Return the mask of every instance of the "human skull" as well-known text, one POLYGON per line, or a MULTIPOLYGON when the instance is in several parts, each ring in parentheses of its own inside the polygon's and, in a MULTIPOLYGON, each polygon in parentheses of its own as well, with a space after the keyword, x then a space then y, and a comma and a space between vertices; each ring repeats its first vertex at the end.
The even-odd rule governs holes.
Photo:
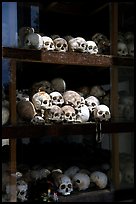
POLYGON ((67 41, 63 38, 58 37, 60 38, 56 38, 52 41, 54 41, 55 49, 55 51, 62 52, 67 52, 68 50, 68 45, 67 41))
POLYGON ((9 121, 10 113, 9 108, 2 105, 2 125, 8 124, 6 123, 9 121))
POLYGON ((98 47, 98 51, 100 51, 97 53, 104 54, 108 54, 110 49, 110 42, 108 38, 104 34, 100 33, 97 33, 92 36, 92 40, 96 43, 98 47))
POLYGON ((78 111, 77 116, 77 120, 82 121, 80 122, 85 122, 89 121, 90 116, 90 112, 88 106, 84 104, 85 105, 82 105, 78 111))
POLYGON ((51 106, 51 99, 49 94, 43 91, 38 91, 40 92, 35 93, 32 98, 32 101, 36 110, 43 110, 41 109, 45 110, 50 108, 51 106))
POLYGON ((25 40, 24 45, 25 43, 24 48, 27 48, 40 50, 43 46, 43 40, 41 36, 39 34, 35 33, 29 33, 25 38, 25 40))
POLYGON ((94 41, 86 41, 86 45, 87 43, 86 48, 86 52, 92 54, 97 54, 98 52, 98 47, 94 41))
POLYGON ((34 169, 30 170, 30 175, 32 179, 36 181, 36 180, 40 179, 47 178, 48 174, 49 176, 51 172, 47 169, 43 168, 37 168, 35 167, 34 169))
POLYGON ((79 106, 80 106, 80 105, 82 101, 82 97, 79 95, 81 94, 79 94, 75 91, 70 90, 65 92, 64 92, 63 96, 65 104, 68 105, 70 105, 75 108, 79 106))
POLYGON ((95 185, 101 189, 103 189, 107 186, 108 180, 108 178, 106 174, 102 172, 98 171, 95 171, 91 173, 90 177, 90 181, 94 183, 95 183, 95 185))
POLYGON ((97 85, 93 86, 92 86, 90 90, 90 95, 97 97, 99 100, 105 95, 105 91, 104 90, 101 86, 97 85))
POLYGON ((71 180, 70 177, 69 177, 66 175, 62 173, 57 171, 56 173, 56 171, 52 173, 52 176, 55 184, 57 188, 57 190, 60 194, 65 195, 70 195, 73 190, 73 185, 71 180))
POLYGON ((118 42, 117 45, 117 54, 120 56, 127 56, 128 54, 128 50, 127 46, 125 42, 118 42))
POLYGON ((64 103, 63 95, 59 92, 58 91, 54 91, 49 94, 51 99, 52 105, 62 106, 64 103))
POLYGON ((19 37, 18 35, 19 39, 19 42, 18 40, 19 47, 23 48, 24 46, 25 38, 28 34, 33 33, 34 33, 34 28, 30 27, 21 27, 19 30, 19 37))
POLYGON ((128 55, 134 57, 134 42, 132 41, 128 43, 127 42, 128 54, 128 55))
POLYGON ((62 108, 62 110, 64 114, 64 121, 69 122, 75 122, 76 120, 76 116, 77 118, 75 110, 72 106, 68 105, 64 105, 62 108))
POLYGON ((80 173, 76 173, 73 177, 72 179, 73 187, 74 188, 80 191, 83 190, 85 190, 89 188, 90 182, 90 177, 85 173, 84 173, 78 172, 80 173))
POLYGON ((89 109, 91 113, 93 112, 94 108, 100 104, 99 100, 94 96, 90 96, 85 99, 85 103, 89 109))
POLYGON ((62 108, 57 105, 52 105, 52 106, 48 113, 48 118, 50 121, 59 122, 63 121, 64 119, 64 114, 62 110, 62 108))
POLYGON ((28 185, 24 180, 20 179, 17 181, 17 200, 21 202, 27 201, 28 200, 27 197, 28 185))
POLYGON ((99 104, 101 105, 96 106, 93 112, 93 116, 95 120, 102 121, 108 121, 111 117, 111 115, 109 107, 103 104, 99 104))
POLYGON ((55 48, 54 43, 52 39, 53 38, 51 38, 47 36, 42 36, 43 43, 43 47, 42 48, 47 51, 53 51, 55 48))
POLYGON ((38 115, 36 115, 32 118, 31 123, 34 125, 44 125, 45 123, 45 121, 43 117, 38 115))
POLYGON ((77 38, 73 38, 68 41, 69 49, 70 51, 79 52, 86 52, 86 44, 87 46, 86 41, 84 38, 80 37, 75 37, 77 38))
POLYGON ((80 171, 78 170, 80 170, 78 166, 73 166, 69 167, 69 168, 65 170, 64 174, 68 176, 72 179, 74 175, 78 172, 80 171))
POLYGON ((64 79, 60 78, 55 78, 51 80, 51 85, 53 90, 56 91, 61 92, 59 93, 64 93, 66 90, 66 81, 65 83, 64 79))

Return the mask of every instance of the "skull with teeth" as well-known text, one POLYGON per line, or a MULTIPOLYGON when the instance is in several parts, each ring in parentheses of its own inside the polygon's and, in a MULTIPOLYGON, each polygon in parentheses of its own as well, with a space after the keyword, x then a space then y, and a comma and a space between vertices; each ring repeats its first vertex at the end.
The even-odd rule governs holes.
POLYGON ((47 51, 53 51, 55 48, 54 43, 52 39, 53 38, 51 38, 47 36, 42 36, 43 44, 43 49, 47 51))
POLYGON ((104 105, 105 104, 101 104, 97 106, 96 106, 93 112, 93 116, 95 120, 102 121, 107 121, 111 118, 111 114, 108 106, 104 105))
POLYGON ((100 104, 99 100, 97 100, 99 99, 94 96, 90 96, 86 98, 85 101, 86 106, 88 107, 91 113, 93 113, 93 112, 95 108, 96 107, 100 104))
POLYGON ((68 45, 67 41, 63 38, 58 37, 60 38, 56 38, 52 41, 54 41, 55 49, 55 51, 62 52, 67 52, 68 50, 68 45))
POLYGON ((70 51, 79 52, 86 52, 86 44, 87 46, 86 41, 84 38, 80 37, 75 37, 77 38, 73 38, 68 41, 69 49, 70 51))
POLYGON ((63 97, 61 93, 57 91, 54 91, 50 93, 50 94, 52 105, 56 105, 61 106, 63 105, 64 101, 63 97))
POLYGON ((125 42, 118 42, 117 47, 117 54, 120 56, 127 56, 128 54, 128 50, 127 46, 125 42))
POLYGON ((24 48, 27 48, 40 50, 43 46, 43 40, 41 36, 39 34, 35 33, 29 33, 25 38, 25 40, 24 45, 25 43, 24 48))
POLYGON ((86 48, 86 52, 92 54, 97 54, 98 52, 98 47, 94 41, 86 41, 86 45, 87 43, 86 48))
POLYGON ((56 105, 52 105, 52 106, 48 113, 48 118, 50 121, 59 122, 63 121, 64 119, 64 114, 61 108, 62 107, 60 107, 56 105))
POLYGON ((77 118, 75 110, 72 106, 68 105, 64 105, 62 108, 62 110, 64 114, 64 120, 67 122, 75 122, 76 120, 76 116, 77 118))

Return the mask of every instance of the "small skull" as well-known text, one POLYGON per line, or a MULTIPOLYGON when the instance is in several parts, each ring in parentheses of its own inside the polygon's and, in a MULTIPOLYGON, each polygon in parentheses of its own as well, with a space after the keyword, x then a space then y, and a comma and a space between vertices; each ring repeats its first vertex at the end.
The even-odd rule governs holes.
POLYGON ((65 104, 68 105, 69 105, 75 108, 77 107, 77 109, 80 105, 82 101, 82 97, 79 95, 81 94, 79 94, 75 91, 70 90, 65 92, 64 92, 63 96, 65 104))
POLYGON ((62 173, 57 171, 58 172, 54 172, 51 174, 53 174, 52 176, 54 180, 54 182, 57 188, 57 190, 60 194, 65 195, 70 195, 73 190, 73 185, 71 179, 66 175, 62 173))
POLYGON ((43 39, 42 38, 39 34, 35 33, 30 33, 25 37, 25 41, 24 44, 25 44, 24 48, 36 49, 39 50, 43 47, 43 39))
POLYGON ((86 52, 86 44, 87 46, 86 41, 84 38, 80 37, 75 37, 77 38, 73 38, 68 41, 69 49, 70 51, 77 52, 86 52))
POLYGON ((54 91, 49 94, 51 99, 52 105, 62 106, 64 103, 63 95, 59 92, 58 91, 54 91))
POLYGON ((85 103, 89 109, 91 113, 92 113, 96 106, 98 106, 100 103, 98 99, 94 96, 90 96, 85 99, 85 103))
POLYGON ((43 44, 43 49, 47 51, 53 51, 55 48, 54 43, 52 39, 53 38, 51 38, 47 36, 42 36, 43 44))
POLYGON ((111 114, 108 106, 104 105, 105 104, 101 104, 97 106, 96 106, 93 112, 93 116, 96 121, 98 120, 99 121, 107 121, 111 118, 111 114))
POLYGON ((69 122, 75 122, 76 120, 76 116, 77 118, 75 110, 72 106, 68 105, 64 105, 62 108, 62 110, 64 114, 64 121, 69 122))
POLYGON ((72 181, 73 185, 73 188, 80 190, 79 191, 88 189, 90 184, 90 177, 85 173, 78 172, 80 173, 76 173, 73 177, 72 181))
POLYGON ((94 41, 86 41, 86 45, 87 43, 86 48, 86 52, 92 54, 97 54, 98 52, 98 47, 94 41))
POLYGON ((48 113, 48 118, 50 121, 59 122, 63 121, 64 119, 64 114, 61 108, 62 107, 60 107, 56 105, 52 105, 52 106, 48 113))
POLYGON ((55 51, 62 52, 67 52, 68 50, 68 45, 67 41, 63 38, 58 37, 60 38, 56 38, 52 41, 54 41, 55 49, 55 51))
POLYGON ((91 173, 90 177, 90 181, 94 183, 95 183, 96 186, 100 188, 98 189, 103 189, 107 186, 108 180, 107 175, 104 173, 99 171, 95 171, 91 173))
POLYGON ((117 47, 117 54, 120 56, 127 56, 128 54, 128 50, 127 46, 125 42, 118 42, 117 47))

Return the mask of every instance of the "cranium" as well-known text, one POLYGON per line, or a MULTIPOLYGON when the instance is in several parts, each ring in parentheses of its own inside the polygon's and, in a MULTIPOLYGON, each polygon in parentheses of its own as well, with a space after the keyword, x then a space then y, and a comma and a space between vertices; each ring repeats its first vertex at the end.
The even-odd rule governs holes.
POLYGON ((85 103, 89 109, 91 113, 93 112, 94 108, 100 104, 99 100, 94 96, 90 96, 85 99, 85 103))
POLYGON ((41 36, 39 34, 35 33, 29 33, 25 38, 25 40, 24 45, 25 43, 24 48, 27 48, 40 50, 43 46, 43 40, 41 36))
POLYGON ((87 43, 86 48, 86 52, 92 54, 97 54, 98 52, 98 47, 94 41, 86 41, 86 45, 87 43))
POLYGON ((51 80, 51 85, 53 90, 55 91, 59 91, 60 93, 64 93, 64 92, 66 89, 66 84, 64 80, 65 79, 59 78, 55 78, 51 80))
POLYGON ((100 51, 97 53, 104 54, 108 54, 110 49, 110 42, 106 36, 104 34, 100 33, 97 33, 92 36, 92 40, 96 43, 98 47, 98 51, 100 51))
POLYGON ((19 43, 18 41, 19 47, 23 47, 22 48, 24 47, 25 38, 28 34, 33 33, 34 33, 34 28, 30 27, 21 27, 19 30, 19 43))
POLYGON ((66 170, 65 170, 64 174, 68 176, 72 179, 74 175, 78 172, 80 171, 78 170, 80 170, 78 166, 72 166, 70 167, 66 170))
POLYGON ((90 182, 90 177, 85 173, 79 173, 81 172, 77 173, 73 176, 72 181, 73 185, 73 189, 74 188, 80 191, 83 190, 85 190, 89 188, 90 182))
POLYGON ((55 48, 54 43, 52 39, 53 38, 51 38, 47 36, 42 36, 43 44, 43 49, 47 51, 53 51, 55 48))
POLYGON ((128 54, 128 50, 127 46, 125 42, 118 42, 117 45, 117 54, 120 56, 127 56, 128 54))
POLYGON ((50 121, 59 122, 63 121, 64 119, 64 114, 61 107, 60 107, 56 105, 52 105, 52 106, 48 113, 48 118, 50 121))
POLYGON ((111 114, 108 106, 104 105, 105 104, 101 104, 97 106, 96 106, 93 112, 93 116, 95 120, 102 121, 107 121, 111 118, 111 114))
POLYGON ((16 102, 23 101, 21 100, 29 101, 29 95, 27 94, 28 92, 28 90, 23 89, 25 90, 18 90, 17 88, 16 93, 16 102))
POLYGON ((91 173, 90 177, 90 181, 94 183, 95 183, 95 185, 101 189, 103 189, 107 186, 108 180, 107 175, 104 173, 99 171, 95 171, 91 173))
POLYGON ((79 110, 78 108, 77 119, 78 120, 81 122, 85 122, 89 121, 90 115, 89 107, 88 106, 84 104, 84 105, 81 106, 79 110))
POLYGON ((75 108, 79 106, 80 106, 80 105, 82 101, 82 97, 79 95, 81 94, 79 94, 75 91, 70 90, 65 92, 64 92, 63 96, 65 104, 68 105, 70 105, 75 108))
POLYGON ((76 116, 77 118, 75 110, 72 106, 68 105, 64 105, 62 108, 62 110, 64 114, 64 121, 69 122, 75 122, 76 120, 76 116))
POLYGON ((58 37, 60 38, 56 38, 52 41, 54 41, 55 49, 55 51, 62 52, 67 52, 68 50, 68 45, 67 41, 63 38, 58 37))
POLYGON ((2 125, 8 124, 6 123, 9 121, 10 113, 9 108, 5 106, 2 105, 2 125))
POLYGON ((77 38, 73 38, 68 41, 69 49, 70 51, 81 52, 86 52, 86 44, 87 46, 86 41, 84 38, 80 37, 75 37, 77 38))
POLYGON ((54 91, 49 94, 51 99, 52 105, 55 105, 62 106, 64 103, 63 95, 59 92, 58 91, 54 91))
POLYGON ((65 195, 70 195, 73 190, 73 185, 71 179, 66 175, 62 173, 57 171, 58 172, 53 172, 52 175, 54 182, 57 188, 57 190, 60 194, 65 195))

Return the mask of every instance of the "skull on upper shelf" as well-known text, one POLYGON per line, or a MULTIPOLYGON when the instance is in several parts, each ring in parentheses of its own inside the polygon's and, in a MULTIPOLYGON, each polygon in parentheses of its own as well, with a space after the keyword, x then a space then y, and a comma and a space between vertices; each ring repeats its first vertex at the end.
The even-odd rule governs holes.
POLYGON ((38 50, 42 49, 43 45, 43 40, 41 36, 39 34, 35 33, 28 33, 30 34, 26 35, 24 44, 24 48, 37 49, 38 50))
POLYGON ((87 43, 86 48, 86 52, 92 54, 97 54, 98 52, 98 48, 97 44, 93 41, 86 41, 86 45, 87 43))
POLYGON ((53 38, 51 38, 47 36, 42 36, 43 43, 43 47, 42 48, 47 51, 53 51, 55 48, 54 43, 52 39, 53 38))
POLYGON ((58 37, 60 38, 56 38, 52 41, 54 41, 55 49, 55 51, 62 52, 67 52, 68 50, 68 45, 67 41, 63 38, 58 37))
POLYGON ((69 49, 70 51, 79 52, 86 52, 86 44, 87 46, 86 41, 84 38, 80 37, 75 37, 77 38, 73 38, 68 41, 69 49))
POLYGON ((127 46, 125 42, 118 42, 117 47, 117 54, 120 56, 127 56, 128 54, 128 50, 127 46))

